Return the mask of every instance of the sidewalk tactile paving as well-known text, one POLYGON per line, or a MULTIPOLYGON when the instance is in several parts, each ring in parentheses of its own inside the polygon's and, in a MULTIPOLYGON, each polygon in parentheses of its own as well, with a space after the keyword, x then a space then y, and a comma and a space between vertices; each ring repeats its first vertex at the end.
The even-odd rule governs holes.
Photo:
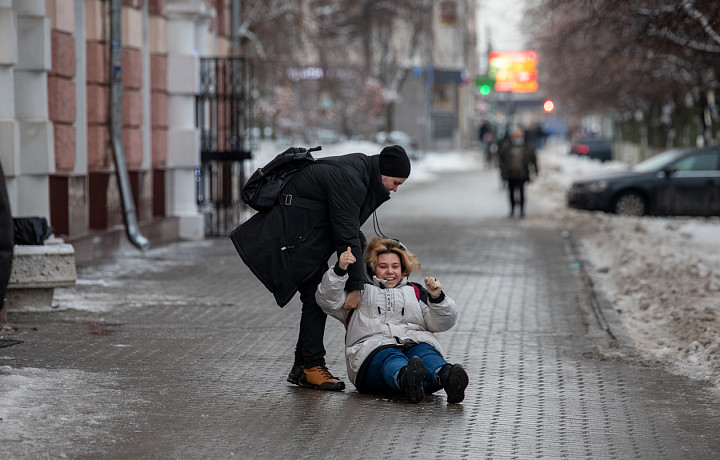
MULTIPOLYGON (((442 391, 413 406, 398 399, 358 394, 347 380, 342 349, 344 330, 340 323, 329 317, 326 332, 327 361, 332 372, 344 379, 349 387, 343 393, 305 390, 284 382, 291 365, 299 320, 298 298, 281 310, 245 268, 227 239, 178 244, 132 258, 117 276, 112 276, 113 264, 80 269, 79 277, 92 280, 112 279, 113 283, 86 283, 74 288, 90 299, 108 299, 112 307, 103 312, 68 311, 14 314, 23 344, 3 350, 13 368, 72 369, 92 377, 85 380, 108 390, 97 400, 110 412, 100 431, 91 430, 92 418, 78 415, 75 429, 53 435, 53 415, 35 422, 44 425, 39 440, 0 433, 3 449, 15 458, 51 456, 46 446, 63 437, 54 453, 75 458, 318 458, 485 458, 700 459, 720 456, 718 408, 699 385, 636 362, 609 358, 602 352, 609 342, 579 303, 583 301, 562 236, 550 230, 524 229, 505 221, 470 223, 415 222, 406 219, 387 225, 387 234, 403 233, 403 241, 421 258, 424 272, 440 278, 446 293, 457 301, 459 316, 457 327, 439 335, 449 361, 464 364, 471 378, 463 404, 447 405, 442 391), (440 239, 454 242, 439 246, 440 239)), ((62 392, 82 398, 85 389, 68 380, 62 392)), ((2 427, 12 427, 13 419, 5 419, 2 427)))

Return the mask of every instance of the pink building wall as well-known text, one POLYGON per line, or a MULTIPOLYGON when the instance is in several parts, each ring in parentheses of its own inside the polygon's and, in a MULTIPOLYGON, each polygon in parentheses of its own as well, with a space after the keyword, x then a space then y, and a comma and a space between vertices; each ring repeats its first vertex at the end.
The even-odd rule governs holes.
POLYGON ((151 101, 152 151, 152 166, 156 168, 164 166, 167 162, 168 124, 168 105, 167 82, 167 59, 166 55, 156 54, 151 57, 151 101))
POLYGON ((110 166, 112 159, 107 148, 109 140, 108 124, 109 118, 109 51, 106 44, 98 42, 88 41, 86 45, 86 55, 87 111, 87 152, 88 168, 90 172, 107 170, 110 166))
POLYGON ((75 84, 73 80, 75 76, 75 40, 72 35, 61 31, 53 30, 51 35, 52 63, 52 68, 48 75, 48 101, 49 119, 54 125, 55 167, 58 173, 68 172, 72 171, 75 165, 75 128, 73 124, 76 118, 75 84))
MULTIPOLYGON (((109 38, 110 18, 106 0, 83 0, 84 23, 78 25, 74 0, 46 0, 49 14, 53 16, 50 47, 51 65, 47 81, 48 113, 53 129, 55 172, 50 175, 50 219, 58 234, 73 242, 122 223, 122 211, 119 205, 119 191, 114 173, 113 158, 110 142, 110 55, 109 38), (85 106, 79 108, 78 87, 85 84, 85 106), (76 52, 83 48, 76 43, 76 39, 84 40, 85 56, 76 56, 76 52), (85 61, 85 75, 76 75, 78 63, 85 61)), ((122 103, 122 141, 139 222, 167 216, 166 189, 167 183, 183 186, 166 178, 178 166, 168 150, 169 106, 168 40, 166 8, 169 3, 178 4, 183 0, 123 0, 122 103), (144 111, 145 98, 149 91, 149 112, 144 111), (146 45, 149 52, 149 63, 143 53, 146 45), (145 25, 149 34, 149 42, 145 42, 145 25), (147 71, 150 81, 143 81, 147 71)), ((209 33, 219 40, 220 45, 214 47, 221 53, 226 47, 229 24, 230 0, 205 0, 207 11, 214 9, 217 15, 209 19, 209 33)))

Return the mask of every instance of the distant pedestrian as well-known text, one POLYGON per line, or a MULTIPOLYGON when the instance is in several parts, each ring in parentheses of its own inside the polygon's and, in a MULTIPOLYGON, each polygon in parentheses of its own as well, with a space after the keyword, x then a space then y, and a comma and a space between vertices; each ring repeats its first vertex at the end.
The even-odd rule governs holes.
POLYGON ((485 158, 485 169, 491 169, 495 167, 497 162, 496 160, 498 147, 496 141, 496 134, 495 129, 491 126, 489 126, 484 135, 482 145, 484 150, 485 158))
POLYGON ((510 131, 510 135, 501 144, 499 148, 499 161, 502 179, 507 182, 510 206, 510 217, 514 216, 516 208, 518 208, 520 217, 525 217, 525 184, 531 180, 531 167, 536 177, 539 171, 535 145, 530 140, 526 141, 524 132, 521 127, 515 127, 510 131))
MULTIPOLYGON (((400 145, 384 147, 379 155, 367 156, 361 152, 319 159, 299 171, 282 190, 279 203, 269 211, 256 214, 232 232, 231 237, 240 256, 256 276, 273 294, 279 306, 285 306, 299 290, 302 304, 299 336, 295 351, 294 363, 287 379, 291 383, 309 388, 337 391, 344 390, 345 384, 330 373, 325 364, 324 334, 326 315, 315 302, 315 292, 327 268, 328 260, 333 253, 340 254, 348 247, 360 258, 366 241, 359 228, 367 219, 410 176, 411 164, 405 150, 400 145)), ((349 270, 349 275, 342 287, 348 292, 344 302, 346 308, 355 308, 359 305, 364 281, 362 267, 356 266, 349 270)))
POLYGON ((534 126, 529 132, 530 136, 525 136, 530 138, 526 140, 532 141, 537 149, 542 149, 546 138, 547 134, 541 123, 537 122, 534 126))
POLYGON ((350 248, 340 255, 337 264, 325 273, 316 295, 317 302, 325 312, 339 320, 346 326, 345 353, 349 378, 361 394, 404 394, 410 403, 417 403, 423 400, 425 395, 445 388, 448 403, 458 403, 464 400, 464 391, 468 384, 468 375, 461 365, 448 363, 443 356, 439 342, 434 333, 449 330, 456 322, 457 314, 454 301, 443 293, 441 284, 435 277, 425 277, 425 286, 407 281, 410 273, 420 268, 420 260, 397 241, 375 237, 369 242, 364 259, 367 271, 372 281, 365 284, 360 305, 353 309, 345 306, 346 293, 344 287, 348 277, 347 268, 358 264, 350 248))
POLYGON ((486 120, 484 120, 481 124, 478 130, 478 139, 480 143, 484 143, 485 136, 490 129, 490 123, 486 120))

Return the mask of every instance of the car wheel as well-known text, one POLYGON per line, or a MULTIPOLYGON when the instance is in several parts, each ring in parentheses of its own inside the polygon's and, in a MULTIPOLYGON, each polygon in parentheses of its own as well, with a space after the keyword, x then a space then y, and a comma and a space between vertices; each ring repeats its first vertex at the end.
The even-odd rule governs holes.
POLYGON ((646 212, 646 205, 645 198, 637 192, 625 192, 616 198, 613 210, 615 214, 627 216, 643 216, 646 212))

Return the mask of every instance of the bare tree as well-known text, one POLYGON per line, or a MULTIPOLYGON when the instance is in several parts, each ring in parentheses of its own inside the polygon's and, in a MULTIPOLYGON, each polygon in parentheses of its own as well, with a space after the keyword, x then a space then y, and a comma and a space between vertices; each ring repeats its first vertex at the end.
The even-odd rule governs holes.
POLYGON ((415 62, 424 62, 430 48, 433 0, 243 0, 239 30, 241 54, 252 59, 255 67, 260 97, 258 115, 277 125, 299 130, 301 125, 333 125, 349 136, 380 115, 384 115, 386 129, 392 130, 392 115, 397 96, 415 62), (293 92, 294 113, 288 113, 288 90, 293 92))
POLYGON ((341 101, 341 107, 335 112, 346 133, 352 129, 360 108, 368 115, 372 115, 378 109, 377 84, 381 86, 385 109, 385 126, 388 131, 392 129, 393 110, 398 94, 412 67, 413 59, 418 59, 422 62, 428 54, 431 37, 432 0, 409 0, 387 1, 365 0, 314 0, 310 2, 316 33, 315 37, 321 62, 324 66, 348 70, 349 84, 328 85, 328 89, 341 101), (370 96, 374 97, 372 102, 356 102, 352 100, 370 96))
POLYGON ((687 116, 683 108, 690 98, 697 112, 701 130, 707 141, 712 139, 712 120, 718 118, 713 96, 718 86, 720 47, 720 2, 703 0, 662 1, 654 0, 591 0, 585 1, 539 0, 528 10, 527 21, 540 56, 540 84, 551 94, 566 105, 572 114, 579 116, 606 111, 613 111, 618 119, 634 119, 639 111, 647 121, 650 137, 658 138, 656 143, 662 143, 661 136, 653 136, 653 132, 665 130, 673 123, 669 119, 687 116))

